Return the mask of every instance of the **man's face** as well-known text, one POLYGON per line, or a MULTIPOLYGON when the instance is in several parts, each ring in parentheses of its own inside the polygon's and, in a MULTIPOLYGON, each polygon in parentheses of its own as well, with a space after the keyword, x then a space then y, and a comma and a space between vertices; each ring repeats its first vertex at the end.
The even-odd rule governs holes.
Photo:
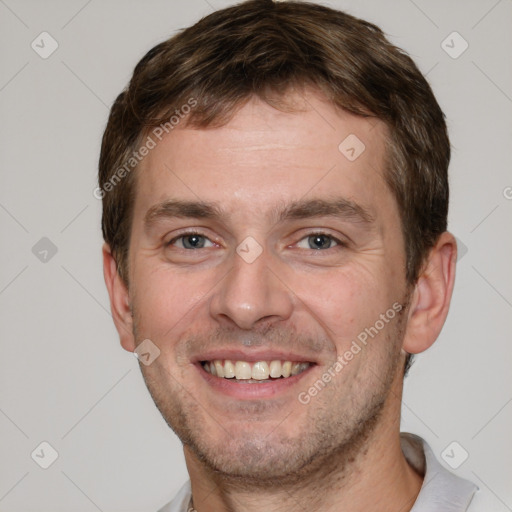
POLYGON ((149 338, 162 352, 150 366, 141 365, 148 388, 164 417, 184 442, 191 456, 226 474, 265 479, 283 477, 349 446, 370 431, 380 413, 393 383, 398 381, 404 314, 390 314, 397 302, 403 304, 406 295, 404 246, 397 205, 383 178, 385 127, 379 122, 339 112, 311 91, 306 98, 295 96, 302 110, 285 114, 257 100, 250 101, 223 128, 195 129, 178 126, 146 156, 138 173, 130 251, 130 295, 136 344, 149 338), (287 375, 291 361, 296 376, 266 379, 268 370, 287 375), (211 375, 211 362, 231 377, 233 369, 238 379, 211 375), (366 147, 357 158, 362 147, 354 145, 354 134, 366 147), (308 391, 317 383, 317 393, 308 391))

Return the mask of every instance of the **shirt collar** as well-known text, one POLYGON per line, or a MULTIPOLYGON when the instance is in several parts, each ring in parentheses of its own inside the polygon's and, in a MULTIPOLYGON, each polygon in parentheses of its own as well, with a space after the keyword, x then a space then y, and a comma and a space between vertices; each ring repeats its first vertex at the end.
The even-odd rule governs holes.
POLYGON ((438 461, 429 445, 422 439, 414 434, 402 433, 400 437, 402 451, 409 464, 424 477, 423 483, 419 494, 410 512, 437 512, 441 510, 445 512, 465 512, 469 505, 478 487, 471 482, 455 475, 443 467, 438 461))

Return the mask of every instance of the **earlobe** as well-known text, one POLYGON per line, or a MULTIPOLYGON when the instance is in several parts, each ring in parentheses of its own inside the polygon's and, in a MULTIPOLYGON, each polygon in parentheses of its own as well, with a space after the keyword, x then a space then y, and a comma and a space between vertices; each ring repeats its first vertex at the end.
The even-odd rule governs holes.
POLYGON ((408 317, 408 322, 404 338, 403 349, 409 353, 419 353, 429 348, 435 341, 439 335, 447 317, 455 279, 455 270, 457 251, 456 241, 451 233, 445 232, 439 238, 436 244, 431 250, 422 272, 418 279, 413 292, 408 317))
POLYGON ((126 285, 119 275, 115 259, 108 244, 104 243, 102 251, 103 255, 103 267, 104 277, 110 300, 111 311, 114 322, 119 335, 121 344, 124 349, 131 352, 135 351, 135 342, 133 334, 133 321, 128 289, 126 285))

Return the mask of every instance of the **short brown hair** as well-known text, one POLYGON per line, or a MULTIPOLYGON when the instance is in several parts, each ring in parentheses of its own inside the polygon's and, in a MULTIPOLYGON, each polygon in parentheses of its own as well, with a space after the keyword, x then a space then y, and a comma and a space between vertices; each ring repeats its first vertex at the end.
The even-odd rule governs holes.
POLYGON ((388 151, 385 178, 398 203, 405 243, 406 264, 405 273, 408 284, 415 283, 428 253, 447 226, 448 194, 447 172, 450 156, 450 148, 444 116, 427 82, 410 57, 389 42, 378 27, 345 13, 312 3, 289 1, 251 0, 213 13, 150 50, 137 65, 128 86, 117 98, 112 108, 103 138, 99 166, 99 185, 103 202, 102 232, 116 259, 120 276, 128 283, 128 255, 135 191, 134 173, 125 164, 151 129, 169 121, 174 112, 194 98, 194 107, 186 117, 185 123, 194 127, 222 125, 251 97, 256 96, 279 108, 286 93, 291 87, 316 87, 335 105, 354 114, 381 119, 389 129, 388 151))

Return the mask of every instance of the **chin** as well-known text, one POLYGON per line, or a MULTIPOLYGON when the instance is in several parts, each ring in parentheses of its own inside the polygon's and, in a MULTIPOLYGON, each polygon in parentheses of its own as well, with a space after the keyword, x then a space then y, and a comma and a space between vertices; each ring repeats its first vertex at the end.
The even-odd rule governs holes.
POLYGON ((216 473, 221 475, 225 478, 242 483, 247 482, 253 485, 258 482, 268 487, 279 482, 281 486, 285 480, 291 482, 299 479, 303 468, 311 464, 311 456, 304 452, 301 441, 284 438, 278 439, 252 435, 250 439, 232 439, 227 443, 219 443, 214 449, 210 443, 206 447, 205 442, 189 444, 188 446, 198 459, 216 473))

